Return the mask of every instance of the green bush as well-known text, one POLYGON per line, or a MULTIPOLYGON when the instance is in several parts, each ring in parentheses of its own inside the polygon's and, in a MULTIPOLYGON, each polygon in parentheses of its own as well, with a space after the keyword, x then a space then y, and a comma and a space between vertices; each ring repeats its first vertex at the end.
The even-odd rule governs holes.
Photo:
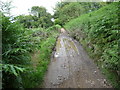
MULTIPOLYGON (((56 43, 55 42, 55 38, 57 37, 52 37, 52 33, 51 35, 47 30, 41 28, 33 29, 24 29, 19 23, 15 22, 11 22, 8 17, 7 17, 3 15, 2 16, 0 20, 2 20, 2 65, 0 65, 1 68, 2 66, 3 82, 3 88, 18 88, 31 87, 29 86, 35 87, 38 82, 30 81, 30 78, 24 78, 25 76, 29 76, 28 77, 33 75, 35 77, 31 77, 34 79, 37 78, 37 79, 43 78, 43 74, 40 72, 45 73, 45 70, 43 66, 41 65, 42 68, 37 69, 37 72, 31 69, 32 68, 31 63, 31 58, 30 53, 32 53, 36 50, 40 50, 41 52, 41 45, 47 40, 49 43, 45 43, 51 46, 49 47, 53 47, 54 45, 50 43, 56 43), (27 84, 31 82, 33 82, 33 85, 27 84), (27 73, 30 72, 28 71, 33 72, 33 74, 27 73), (48 38, 51 37, 50 42, 48 38), (39 75, 40 73, 40 78, 39 77, 38 73, 39 75), (38 75, 38 77, 35 76, 38 75), (29 82, 26 82, 27 81, 29 82)), ((46 55, 50 56, 51 52, 48 52, 45 48, 45 52, 42 53, 45 55, 46 55)), ((43 59, 46 57, 44 56, 43 58, 40 56, 41 59, 43 59)), ((51 48, 48 48, 48 50, 51 50, 51 48)), ((44 62, 42 60, 40 61, 44 62)), ((45 69, 47 67, 46 65, 45 69)), ((55 33, 54 36, 56 35, 55 33)))
POLYGON ((41 52, 39 53, 38 54, 39 57, 37 59, 38 63, 35 69, 33 66, 29 66, 27 69, 27 71, 22 74, 23 80, 23 84, 24 88, 33 88, 38 87, 38 88, 42 87, 42 83, 43 83, 44 76, 48 68, 48 65, 50 61, 53 49, 55 45, 56 39, 59 34, 57 30, 56 32, 56 29, 52 27, 48 29, 43 29, 35 30, 39 28, 33 29, 33 31, 37 31, 37 33, 39 32, 41 33, 36 35, 39 35, 35 37, 37 38, 41 37, 42 39, 40 39, 40 42, 36 45, 40 45, 39 46, 37 49, 37 51, 41 52), (44 38, 42 38, 43 36, 44 38))
POLYGON ((26 41, 21 39, 25 39, 24 36, 24 30, 20 25, 20 24, 14 22, 14 23, 11 22, 7 16, 6 18, 3 14, 2 17, 2 45, 2 63, 1 67, 2 65, 3 83, 3 88, 10 87, 8 88, 13 87, 21 87, 20 84, 19 80, 17 80, 21 78, 20 73, 22 73, 24 70, 23 66, 20 65, 24 65, 28 63, 29 63, 29 58, 30 60, 28 53, 29 51, 28 50, 31 46, 32 45, 28 46, 25 42, 26 41), (23 47, 26 46, 26 48, 23 47), (12 78, 12 82, 11 80, 12 78))
POLYGON ((119 27, 118 16, 119 10, 118 12, 119 3, 117 2, 113 3, 112 3, 100 9, 90 13, 86 14, 83 15, 76 19, 72 20, 65 25, 65 28, 70 32, 71 36, 78 40, 85 48, 88 52, 91 57, 94 58, 95 61, 101 68, 111 82, 114 87, 119 87, 120 83, 120 70, 118 52, 118 41, 119 37, 118 30, 120 29, 119 27))

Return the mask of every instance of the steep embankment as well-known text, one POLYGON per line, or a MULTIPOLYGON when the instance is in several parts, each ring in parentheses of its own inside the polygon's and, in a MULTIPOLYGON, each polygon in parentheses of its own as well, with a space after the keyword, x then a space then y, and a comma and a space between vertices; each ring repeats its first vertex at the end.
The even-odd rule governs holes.
POLYGON ((118 32, 119 29, 118 14, 119 3, 113 3, 111 4, 106 6, 96 11, 83 15, 78 18, 72 20, 64 26, 69 31, 71 36, 80 42, 88 52, 91 57, 95 59, 94 60, 103 72, 111 82, 114 87, 119 87, 120 83, 120 65, 118 55, 118 41, 119 37, 118 32))

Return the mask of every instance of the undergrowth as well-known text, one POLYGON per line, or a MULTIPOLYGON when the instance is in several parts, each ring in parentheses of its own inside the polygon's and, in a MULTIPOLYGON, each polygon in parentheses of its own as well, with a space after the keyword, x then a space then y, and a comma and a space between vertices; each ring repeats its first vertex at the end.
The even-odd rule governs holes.
POLYGON ((27 29, 23 27, 20 23, 16 22, 12 22, 9 17, 7 17, 2 14, 0 18, 0 22, 2 22, 2 64, 0 64, 0 68, 2 68, 2 88, 15 88, 19 89, 30 88, 35 88, 41 85, 43 80, 44 75, 47 69, 47 67, 49 63, 52 50, 54 47, 56 40, 57 37, 59 33, 58 31, 60 27, 58 26, 52 26, 51 28, 45 29, 41 28, 27 29), (31 53, 36 52, 34 51, 38 51, 40 52, 37 59, 38 63, 36 67, 35 69, 32 64, 32 60, 31 53))
POLYGON ((120 33, 118 33, 118 30, 120 30, 119 25, 120 25, 118 21, 119 17, 118 18, 119 12, 119 2, 115 2, 113 3, 108 5, 98 10, 91 12, 87 14, 81 15, 81 16, 77 18, 72 20, 65 25, 65 27, 69 32, 72 37, 79 41, 88 52, 88 53, 92 59, 93 58, 94 60, 100 68, 101 70, 106 76, 111 83, 113 87, 118 88, 120 88, 120 61, 118 55, 119 57, 120 53, 118 53, 118 39, 120 42, 120 38, 119 40, 120 33))
POLYGON ((32 61, 31 59, 31 64, 28 69, 27 72, 23 73, 23 82, 22 80, 24 88, 36 88, 34 87, 38 88, 42 87, 43 80, 46 72, 48 68, 48 65, 50 61, 53 49, 55 47, 55 43, 58 35, 59 35, 59 33, 57 29, 60 29, 59 28, 59 27, 57 28, 57 26, 54 26, 53 27, 51 27, 46 30, 40 30, 39 28, 33 29, 33 31, 37 31, 38 29, 38 32, 35 34, 34 32, 34 36, 37 37, 35 38, 40 40, 40 38, 42 38, 41 41, 38 43, 37 44, 39 45, 37 49, 35 50, 40 52, 35 54, 37 54, 37 59, 35 63, 37 63, 37 65, 35 68, 32 64, 32 62, 33 64, 36 58, 34 60, 34 57, 32 61), (40 32, 43 31, 43 33, 40 33, 40 35, 42 35, 43 36, 39 36, 39 33, 40 32), (54 27, 55 27, 56 28, 52 28, 54 27))

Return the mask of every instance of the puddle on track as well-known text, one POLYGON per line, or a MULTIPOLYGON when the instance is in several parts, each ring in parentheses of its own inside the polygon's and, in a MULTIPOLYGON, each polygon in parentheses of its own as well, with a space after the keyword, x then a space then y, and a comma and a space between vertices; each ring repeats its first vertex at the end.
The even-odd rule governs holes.
POLYGON ((75 44, 72 40, 73 39, 67 37, 62 40, 65 42, 65 47, 68 52, 69 52, 70 49, 74 50, 75 52, 79 54, 78 50, 75 44))
POLYGON ((56 46, 56 52, 59 52, 59 50, 61 47, 61 40, 62 39, 58 38, 56 46))
POLYGON ((110 85, 109 85, 107 81, 103 82, 105 80, 106 80, 105 78, 100 72, 96 66, 93 62, 88 56, 85 52, 83 48, 77 43, 76 43, 69 37, 67 35, 61 34, 58 39, 57 41, 56 50, 54 57, 55 58, 52 58, 51 62, 48 68, 48 71, 45 77, 44 86, 46 88, 109 88, 112 86, 110 85))

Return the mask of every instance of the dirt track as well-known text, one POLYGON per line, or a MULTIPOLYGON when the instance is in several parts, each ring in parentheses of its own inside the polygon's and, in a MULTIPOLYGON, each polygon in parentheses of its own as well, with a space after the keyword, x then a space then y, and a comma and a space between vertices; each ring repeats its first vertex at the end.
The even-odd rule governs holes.
POLYGON ((92 60, 88 57, 87 53, 86 53, 81 45, 76 41, 71 39, 66 33, 62 33, 59 37, 57 41, 56 50, 54 54, 54 56, 51 60, 51 62, 48 68, 48 71, 45 77, 44 86, 46 88, 109 88, 112 86, 108 84, 105 78, 98 69, 97 67, 92 60))

